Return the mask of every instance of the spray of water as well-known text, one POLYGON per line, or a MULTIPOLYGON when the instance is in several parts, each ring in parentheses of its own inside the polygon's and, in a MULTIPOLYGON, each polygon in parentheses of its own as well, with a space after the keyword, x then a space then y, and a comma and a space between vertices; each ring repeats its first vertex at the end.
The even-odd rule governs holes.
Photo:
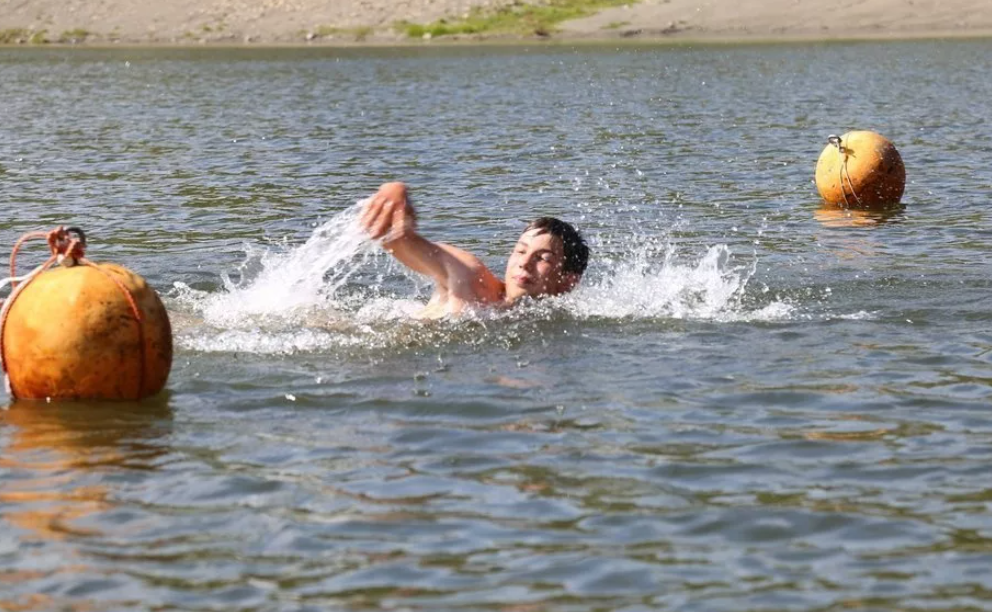
POLYGON ((242 272, 252 263, 257 263, 261 272, 253 278, 247 278, 243 273, 240 282, 234 282, 228 274, 222 272, 223 290, 217 293, 198 292, 181 283, 175 283, 177 300, 189 305, 202 317, 205 323, 221 328, 241 328, 259 324, 297 322, 311 314, 315 308, 330 309, 344 306, 338 294, 354 273, 364 267, 376 251, 376 245, 361 229, 358 223, 364 200, 343 211, 316 229, 305 243, 284 253, 261 251, 250 245, 246 247, 247 257, 242 272))
MULTIPOLYGON (((354 347, 371 348, 410 340, 408 331, 422 325, 409 319, 423 304, 415 300, 390 297, 374 286, 364 286, 353 282, 357 272, 388 266, 390 259, 374 257, 379 248, 361 229, 357 222, 364 202, 359 202, 318 227, 304 244, 280 253, 247 246, 247 261, 253 261, 258 272, 252 276, 244 269, 238 283, 224 273, 222 289, 214 292, 198 291, 178 282, 170 297, 180 312, 177 339, 180 346, 199 351, 235 351, 266 354, 354 347)), ((793 307, 781 301, 750 308, 745 304, 748 284, 756 269, 754 256, 744 264, 736 263, 728 247, 717 244, 696 260, 683 261, 671 246, 661 256, 650 250, 634 250, 619 261, 593 266, 579 290, 561 298, 518 308, 515 312, 483 311, 442 323, 457 338, 459 326, 477 325, 483 321, 511 320, 548 311, 549 304, 556 314, 582 319, 637 319, 764 320, 788 318, 793 307)), ((425 334, 432 339, 437 336, 437 326, 425 334)))
POLYGON ((743 264, 735 264, 730 249, 723 244, 709 248, 697 262, 683 263, 673 247, 666 248, 660 264, 649 249, 641 249, 609 268, 598 280, 587 284, 564 300, 576 316, 614 319, 631 319, 662 318, 728 321, 735 320, 765 320, 786 318, 792 310, 792 305, 777 301, 755 310, 749 310, 744 304, 748 283, 756 269, 756 257, 743 264))

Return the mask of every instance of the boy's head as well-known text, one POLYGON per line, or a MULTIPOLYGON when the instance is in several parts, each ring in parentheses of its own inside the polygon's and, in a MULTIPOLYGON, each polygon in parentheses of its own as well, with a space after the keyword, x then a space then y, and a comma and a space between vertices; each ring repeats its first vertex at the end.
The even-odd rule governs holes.
POLYGON ((504 279, 507 299, 515 300, 525 296, 537 297, 558 295, 569 291, 577 285, 588 264, 589 249, 580 233, 569 223, 550 217, 540 217, 529 224, 520 237, 509 258, 504 279))

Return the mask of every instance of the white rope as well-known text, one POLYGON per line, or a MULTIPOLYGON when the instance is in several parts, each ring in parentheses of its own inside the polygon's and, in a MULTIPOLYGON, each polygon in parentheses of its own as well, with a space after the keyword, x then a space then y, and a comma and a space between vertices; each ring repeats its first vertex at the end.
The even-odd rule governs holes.
POLYGON ((7 285, 13 283, 19 283, 31 277, 33 273, 32 273, 19 277, 11 277, 3 279, 0 279, 0 289, 2 289, 7 285))

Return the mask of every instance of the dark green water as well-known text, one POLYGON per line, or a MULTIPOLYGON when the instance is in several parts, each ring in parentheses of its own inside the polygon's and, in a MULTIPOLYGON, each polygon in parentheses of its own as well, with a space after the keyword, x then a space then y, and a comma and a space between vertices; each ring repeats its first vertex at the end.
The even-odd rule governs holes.
MULTIPOLYGON (((0 415, 0 610, 488 610, 501 611, 979 610, 992 608, 992 487, 987 479, 992 451, 992 222, 991 41, 686 48, 623 47, 388 50, 0 50, 0 245, 11 245, 24 232, 66 223, 89 230, 91 259, 122 263, 142 273, 163 295, 176 332, 177 354, 166 394, 144 405, 11 403, 0 415), (405 317, 426 289, 368 246, 346 241, 345 209, 392 178, 410 182, 426 235, 475 250, 498 272, 526 219, 550 213, 576 222, 596 253, 582 288, 565 300, 459 321, 420 325, 405 317), (811 175, 827 134, 874 128, 898 144, 909 174, 904 210, 885 217, 851 217, 820 210, 811 175)), ((29 248, 22 271, 41 259, 29 248)))

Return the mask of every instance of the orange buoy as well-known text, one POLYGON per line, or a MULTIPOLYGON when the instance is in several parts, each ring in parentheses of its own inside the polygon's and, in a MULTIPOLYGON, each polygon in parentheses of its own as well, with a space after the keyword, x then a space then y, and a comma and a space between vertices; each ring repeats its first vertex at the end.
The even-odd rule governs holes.
POLYGON ((816 165, 815 180, 819 193, 826 202, 839 206, 868 208, 898 205, 905 189, 905 168, 899 152, 891 142, 879 134, 869 131, 851 131, 839 137, 831 136, 816 165))
POLYGON ((103 399, 136 400, 156 394, 164 387, 172 362, 172 335, 167 313, 157 294, 140 276, 116 264, 97 264, 83 258, 81 249, 66 253, 65 242, 50 238, 53 256, 14 290, 4 306, 0 323, 0 349, 11 395, 20 399, 103 399), (79 264, 45 271, 60 257, 79 264))

